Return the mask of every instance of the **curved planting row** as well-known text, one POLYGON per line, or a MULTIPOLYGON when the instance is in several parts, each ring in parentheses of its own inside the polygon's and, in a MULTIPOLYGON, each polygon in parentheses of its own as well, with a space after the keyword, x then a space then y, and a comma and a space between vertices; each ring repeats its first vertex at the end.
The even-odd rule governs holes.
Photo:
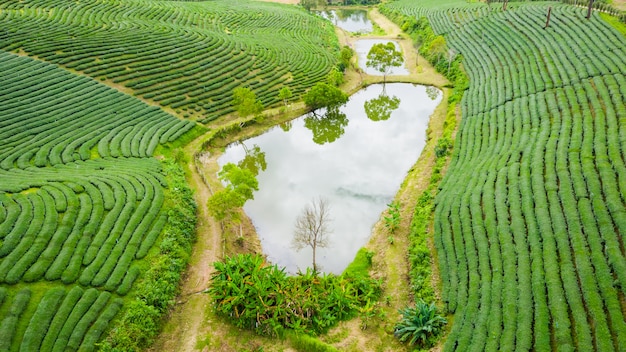
POLYGON ((0 122, 0 168, 8 170, 14 167, 25 168, 32 166, 40 167, 90 159, 95 155, 103 156, 150 157, 158 144, 175 140, 194 126, 194 122, 177 120, 157 108, 141 104, 135 99, 99 84, 90 79, 77 76, 44 63, 0 52, 0 66, 4 72, 0 89, 0 108, 3 117, 0 122))
POLYGON ((11 296, 6 289, 0 289, 0 297, 5 297, 0 302, 0 310, 6 309, 7 313, 0 321, 0 349, 7 352, 13 346, 20 346, 13 350, 25 352, 36 351, 95 351, 95 343, 99 340, 109 323, 122 307, 123 301, 118 298, 114 298, 111 293, 93 288, 86 289, 76 286, 69 288, 58 286, 48 290, 40 297, 29 288, 20 290, 11 296), (23 328, 18 324, 20 320, 24 321, 23 328))
POLYGON ((454 323, 445 345, 445 350, 541 350, 620 351, 626 349, 626 315, 623 303, 626 297, 626 253, 624 242, 626 225, 626 39, 595 15, 588 22, 583 9, 553 4, 550 26, 544 29, 548 4, 519 5, 505 12, 478 10, 460 4, 458 10, 415 9, 413 2, 401 1, 392 5, 408 13, 425 12, 455 50, 462 54, 471 85, 463 97, 463 116, 452 162, 436 199, 435 237, 443 285, 442 295, 448 310, 455 313, 454 323), (453 14, 469 18, 473 14, 483 14, 465 21, 455 19, 453 14))
POLYGON ((47 61, 88 74, 95 78, 126 86, 136 94, 169 107, 186 116, 208 121, 233 110, 231 101, 233 89, 240 86, 249 86, 264 104, 270 105, 278 102, 278 91, 285 85, 297 95, 323 78, 335 64, 338 46, 331 24, 295 8, 253 1, 169 2, 119 0, 110 2, 92 0, 70 3, 59 0, 40 0, 24 3, 2 0, 0 4, 0 26, 8 29, 0 32, 0 48, 13 51, 21 50, 47 61))
MULTIPOLYGON (((122 306, 137 298, 130 293, 136 280, 166 255, 153 248, 168 225, 173 232, 165 194, 166 176, 159 161, 150 157, 158 144, 174 141, 196 124, 178 119, 88 78, 77 76, 54 65, 0 51, 0 64, 3 74, 0 80, 0 256, 0 351, 92 351, 122 306)), ((178 264, 175 275, 185 264, 178 264)), ((154 288, 152 282, 142 284, 154 288)))
POLYGON ((77 282, 85 286, 103 287, 107 290, 125 294, 132 282, 123 283, 131 264, 146 254, 142 247, 150 247, 160 232, 164 223, 160 218, 160 211, 164 201, 162 187, 166 186, 157 161, 152 159, 116 159, 108 158, 72 163, 52 168, 0 171, 3 182, 0 186, 0 205, 7 215, 0 225, 0 282, 8 284, 45 280, 52 281, 60 280, 66 284, 77 282))

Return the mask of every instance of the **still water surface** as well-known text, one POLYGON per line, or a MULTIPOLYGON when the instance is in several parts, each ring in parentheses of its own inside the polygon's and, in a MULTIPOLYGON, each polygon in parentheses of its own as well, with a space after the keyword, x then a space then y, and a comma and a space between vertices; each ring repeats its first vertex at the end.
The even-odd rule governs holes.
POLYGON ((319 11, 318 14, 323 17, 331 21, 336 26, 351 33, 371 33, 373 30, 373 26, 367 15, 367 10, 351 9, 337 9, 335 10, 319 11))
POLYGON ((230 162, 256 166, 258 170, 259 191, 255 192, 253 200, 247 202, 244 209, 255 225, 265 253, 272 262, 285 267, 291 274, 311 266, 312 252, 308 247, 298 252, 290 247, 296 219, 306 204, 319 197, 325 198, 330 205, 331 224, 330 247, 318 249, 317 262, 321 271, 341 273, 353 259, 356 253, 369 239, 372 227, 393 198, 410 167, 414 164, 423 149, 429 117, 441 99, 440 91, 435 88, 394 82, 385 86, 379 85, 370 86, 353 95, 345 106, 333 113, 318 112, 318 116, 308 114, 256 137, 229 146, 218 161, 220 165, 230 162))

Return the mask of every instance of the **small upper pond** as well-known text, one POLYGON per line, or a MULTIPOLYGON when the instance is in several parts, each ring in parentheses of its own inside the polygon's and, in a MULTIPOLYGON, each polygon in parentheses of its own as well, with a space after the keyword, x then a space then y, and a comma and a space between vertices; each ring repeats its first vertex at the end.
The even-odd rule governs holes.
POLYGON ((297 252, 290 247, 296 219, 306 205, 318 197, 324 197, 330 205, 331 229, 329 248, 318 249, 317 262, 321 271, 341 273, 353 259, 356 253, 369 239, 372 228, 397 192, 410 167, 416 162, 425 144, 426 130, 430 116, 441 99, 440 91, 435 88, 401 83, 385 85, 372 85, 351 96, 347 105, 334 112, 318 111, 318 115, 308 114, 256 137, 229 146, 218 161, 221 166, 228 162, 251 166, 258 171, 259 191, 255 192, 253 200, 247 202, 243 209, 253 221, 268 259, 293 273, 311 267, 312 253, 310 247, 297 252))
MULTIPOLYGON (((358 56, 358 63, 359 67, 363 69, 365 73, 372 75, 381 75, 383 74, 374 69, 366 66, 367 60, 367 55, 374 44, 393 42, 397 50, 401 51, 401 48, 397 42, 393 40, 383 39, 360 39, 356 41, 354 50, 355 50, 358 56)), ((389 75, 408 75, 410 72, 404 67, 405 63, 399 67, 391 67, 389 75)))
POLYGON ((356 9, 334 9, 336 10, 319 11, 318 14, 323 17, 331 21, 336 26, 352 33, 370 33, 373 31, 373 27, 372 23, 369 19, 366 10, 356 9))

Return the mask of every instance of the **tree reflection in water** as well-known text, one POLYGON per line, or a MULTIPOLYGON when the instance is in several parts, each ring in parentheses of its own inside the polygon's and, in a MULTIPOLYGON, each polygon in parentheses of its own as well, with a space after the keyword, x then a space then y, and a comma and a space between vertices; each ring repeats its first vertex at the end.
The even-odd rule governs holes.
POLYGON ((388 120, 390 117, 392 112, 398 108, 400 103, 400 99, 395 96, 389 97, 386 93, 384 87, 382 93, 376 98, 365 101, 364 106, 365 111, 368 118, 373 121, 381 121, 388 120))
POLYGON ((260 171, 265 171, 267 167, 267 164, 265 156, 265 152, 261 151, 260 147, 255 144, 250 150, 243 142, 239 142, 243 147, 245 152, 245 156, 238 164, 239 167, 248 169, 256 176, 258 176, 260 171))
POLYGON ((348 124, 348 117, 336 108, 334 109, 327 109, 325 113, 321 116, 314 113, 308 115, 304 120, 305 127, 313 132, 313 141, 318 144, 332 143, 345 133, 345 128, 348 124))
POLYGON ((425 90, 427 95, 431 100, 435 100, 439 96, 440 90, 437 88, 433 86, 426 86, 425 90))

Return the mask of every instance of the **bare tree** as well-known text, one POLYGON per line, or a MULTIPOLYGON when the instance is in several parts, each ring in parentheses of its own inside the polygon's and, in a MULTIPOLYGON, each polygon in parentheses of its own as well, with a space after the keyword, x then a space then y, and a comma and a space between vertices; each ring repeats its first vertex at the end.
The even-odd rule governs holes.
POLYGON ((317 273, 316 254, 317 248, 325 248, 330 245, 328 236, 331 232, 328 225, 331 221, 329 214, 329 208, 328 203, 325 199, 320 197, 316 200, 313 200, 310 205, 306 205, 296 220, 294 236, 292 240, 292 247, 298 251, 305 247, 311 247, 313 252, 313 270, 317 273))

